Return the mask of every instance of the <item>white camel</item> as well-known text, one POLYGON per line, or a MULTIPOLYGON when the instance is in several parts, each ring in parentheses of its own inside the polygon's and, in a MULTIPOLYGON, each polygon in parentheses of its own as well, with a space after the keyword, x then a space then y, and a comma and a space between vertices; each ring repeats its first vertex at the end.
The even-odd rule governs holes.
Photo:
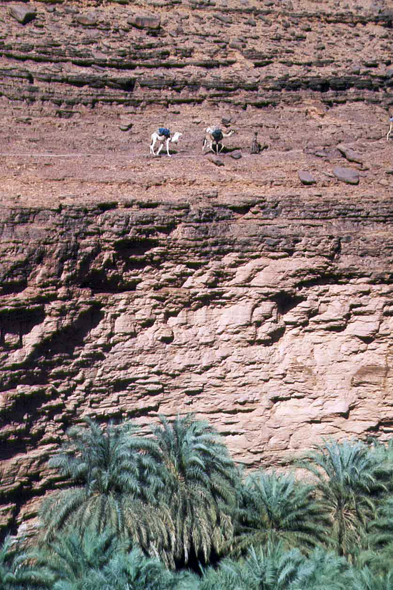
POLYGON ((203 143, 202 151, 204 151, 207 145, 212 152, 216 151, 216 153, 220 153, 224 147, 222 143, 223 138, 230 137, 235 132, 232 130, 227 133, 223 132, 219 127, 215 126, 216 127, 209 127, 205 130, 206 134, 203 143), (213 146, 215 146, 215 150, 214 151, 213 146), (221 148, 218 146, 221 145, 221 148))
POLYGON ((163 148, 164 144, 166 145, 167 156, 171 157, 169 150, 169 144, 170 142, 174 143, 178 143, 179 138, 184 134, 179 132, 175 132, 172 136, 167 137, 166 135, 161 135, 158 131, 153 133, 152 133, 151 137, 150 152, 153 156, 158 156, 163 148), (157 142, 159 145, 157 152, 155 154, 154 149, 157 142))
POLYGON ((389 138, 393 131, 393 117, 390 117, 390 125, 389 130, 387 134, 387 140, 389 140, 389 138))

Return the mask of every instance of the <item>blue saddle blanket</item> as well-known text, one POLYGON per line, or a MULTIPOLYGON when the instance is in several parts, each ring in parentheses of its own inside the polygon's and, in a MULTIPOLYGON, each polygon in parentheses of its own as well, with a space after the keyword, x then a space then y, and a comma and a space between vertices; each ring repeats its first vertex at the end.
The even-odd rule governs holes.
POLYGON ((215 142, 219 142, 223 139, 223 135, 221 129, 215 129, 212 133, 212 137, 214 138, 215 142))
POLYGON ((159 135, 164 136, 168 138, 170 137, 170 130, 166 128, 159 128, 158 131, 159 135))

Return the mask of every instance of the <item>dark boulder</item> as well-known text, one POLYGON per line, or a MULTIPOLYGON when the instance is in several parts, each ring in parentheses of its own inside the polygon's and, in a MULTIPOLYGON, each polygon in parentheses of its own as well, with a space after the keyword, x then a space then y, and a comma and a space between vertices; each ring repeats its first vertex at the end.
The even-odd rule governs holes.
POLYGON ((335 167, 333 172, 337 179, 348 184, 356 185, 359 184, 359 175, 358 171, 350 168, 339 167, 335 167))
POLYGON ((161 24, 161 20, 159 16, 153 15, 147 15, 135 14, 128 19, 127 22, 136 28, 141 29, 156 30, 160 28, 161 24))
POLYGON ((236 151, 232 153, 231 152, 231 157, 236 160, 240 159, 242 158, 242 154, 241 151, 236 151))
POLYGON ((363 165, 363 158, 353 150, 353 149, 342 144, 341 144, 337 146, 337 148, 340 152, 348 161, 356 163, 363 165))
POLYGON ((80 14, 76 16, 76 21, 83 26, 92 27, 96 26, 98 23, 98 17, 96 13, 92 12, 85 14, 80 14))
POLYGON ((298 171, 298 175, 301 182, 305 185, 311 185, 316 183, 316 181, 314 177, 307 171, 298 171))
POLYGON ((35 19, 37 14, 35 9, 29 7, 24 5, 14 5, 10 7, 10 15, 14 18, 20 23, 24 25, 31 21, 35 19))
POLYGON ((211 154, 207 156, 207 159, 215 165, 219 167, 225 165, 223 161, 218 157, 212 154, 211 154))

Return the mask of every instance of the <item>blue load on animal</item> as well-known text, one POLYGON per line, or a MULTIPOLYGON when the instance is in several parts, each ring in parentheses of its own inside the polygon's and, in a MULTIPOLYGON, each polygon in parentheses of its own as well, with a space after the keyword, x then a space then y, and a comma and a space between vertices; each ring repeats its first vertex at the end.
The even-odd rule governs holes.
POLYGON ((212 136, 217 144, 219 142, 223 140, 223 134, 221 129, 219 128, 215 129, 214 129, 212 133, 212 136))
POLYGON ((205 130, 206 134, 203 143, 202 150, 204 153, 206 146, 212 151, 217 153, 217 154, 221 152, 223 148, 222 142, 224 138, 230 137, 234 133, 233 129, 227 133, 223 132, 219 127, 215 126, 213 127, 209 127, 205 130))
POLYGON ((183 134, 180 132, 174 132, 172 137, 169 129, 165 128, 160 128, 151 135, 150 152, 153 156, 158 156, 160 153, 165 143, 167 154, 170 157, 169 143, 178 143, 179 139, 183 134), (158 148, 156 153, 154 150, 156 143, 158 144, 158 148))
POLYGON ((171 137, 170 136, 170 130, 167 128, 159 128, 158 130, 158 134, 161 136, 165 136, 167 138, 171 137))

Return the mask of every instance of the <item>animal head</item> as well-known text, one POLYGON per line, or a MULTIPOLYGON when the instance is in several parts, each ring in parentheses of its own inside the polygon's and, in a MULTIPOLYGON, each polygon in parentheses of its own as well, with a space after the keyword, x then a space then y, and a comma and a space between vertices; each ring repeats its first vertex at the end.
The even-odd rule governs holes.
POLYGON ((179 132, 175 132, 172 138, 171 137, 171 141, 174 143, 177 143, 179 139, 183 134, 179 132))

